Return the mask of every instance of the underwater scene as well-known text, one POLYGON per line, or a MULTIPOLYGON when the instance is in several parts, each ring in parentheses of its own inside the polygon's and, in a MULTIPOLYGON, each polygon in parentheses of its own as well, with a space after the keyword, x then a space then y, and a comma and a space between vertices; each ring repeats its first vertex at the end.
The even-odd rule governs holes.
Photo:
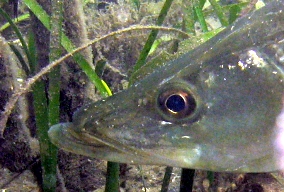
POLYGON ((0 0, 0 176, 0 192, 208 192, 284 192, 284 0, 48 0, 0 0))

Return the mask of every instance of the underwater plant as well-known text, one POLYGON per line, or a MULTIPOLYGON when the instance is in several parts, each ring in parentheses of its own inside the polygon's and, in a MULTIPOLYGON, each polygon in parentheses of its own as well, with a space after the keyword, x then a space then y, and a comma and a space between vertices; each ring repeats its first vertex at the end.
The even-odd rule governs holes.
MULTIPOLYGON (((34 14, 30 16, 34 27, 33 29, 34 35, 30 34, 25 47, 26 40, 22 38, 22 44, 21 48, 24 48, 25 54, 22 53, 20 48, 11 46, 14 53, 8 48, 4 49, 9 53, 2 53, 5 63, 9 58, 6 56, 16 54, 18 58, 14 57, 11 62, 19 60, 22 61, 16 65, 20 66, 17 70, 25 70, 24 74, 21 78, 24 82, 18 89, 15 85, 13 90, 8 90, 9 95, 5 100, 5 101, 10 98, 5 107, 0 110, 4 111, 1 115, 1 128, 4 138, 1 142, 1 145, 9 140, 13 142, 17 141, 18 135, 11 131, 17 129, 9 129, 9 126, 18 128, 18 125, 12 125, 16 122, 21 122, 21 126, 27 125, 32 129, 19 129, 24 136, 21 143, 28 141, 28 150, 23 150, 24 146, 19 150, 26 153, 27 158, 24 158, 28 163, 33 162, 38 165, 39 154, 41 157, 41 164, 40 164, 34 168, 38 171, 41 166, 43 171, 43 181, 42 186, 46 191, 55 189, 56 176, 60 184, 60 190, 74 189, 77 190, 91 190, 95 188, 92 182, 90 182, 94 174, 98 174, 99 178, 95 183, 99 185, 103 182, 104 176, 104 172, 93 168, 101 164, 104 167, 100 161, 94 160, 88 158, 67 153, 60 151, 58 164, 59 168, 56 168, 57 157, 57 150, 52 148, 55 146, 50 145, 47 135, 47 129, 52 125, 56 124, 59 120, 59 113, 62 122, 69 121, 77 124, 79 126, 75 126, 71 123, 58 125, 57 128, 68 127, 73 129, 65 129, 72 134, 68 136, 75 136, 68 146, 65 142, 69 142, 65 137, 64 131, 57 142, 63 142, 62 147, 65 148, 74 146, 74 141, 79 138, 80 142, 95 140, 93 144, 98 144, 95 142, 100 142, 107 145, 116 147, 118 150, 122 150, 120 155, 123 155, 117 160, 125 162, 124 154, 128 154, 129 161, 132 153, 138 153, 137 159, 145 163, 148 159, 150 164, 157 164, 159 160, 164 160, 164 158, 156 158, 157 153, 148 158, 146 151, 137 150, 125 145, 133 139, 137 138, 138 140, 134 146, 144 148, 142 144, 147 144, 148 140, 153 137, 147 136, 143 137, 143 129, 137 131, 138 137, 130 136, 125 142, 123 134, 136 130, 127 129, 120 135, 122 138, 118 139, 120 142, 105 140, 104 135, 97 135, 90 137, 87 135, 81 136, 83 127, 90 128, 94 122, 96 124, 96 120, 92 121, 92 118, 96 118, 101 117, 102 122, 98 121, 99 124, 103 124, 108 128, 112 129, 108 122, 120 128, 120 120, 124 122, 124 126, 133 123, 141 124, 141 121, 131 121, 127 122, 127 115, 120 119, 119 115, 123 115, 126 111, 111 112, 112 108, 120 109, 116 107, 116 103, 111 100, 120 96, 110 97, 100 105, 101 109, 97 111, 88 110, 84 113, 79 111, 73 116, 74 111, 85 103, 85 105, 91 101, 89 100, 97 100, 102 97, 105 97, 111 94, 110 90, 106 84, 112 85, 111 90, 116 91, 123 89, 125 87, 128 87, 123 84, 129 80, 127 76, 133 72, 133 66, 135 65, 134 72, 130 79, 131 80, 130 84, 139 85, 138 81, 151 74, 157 74, 163 65, 167 66, 166 61, 178 58, 177 63, 181 63, 183 57, 182 54, 196 47, 203 42, 206 35, 203 36, 195 41, 200 40, 199 42, 195 42, 191 39, 190 47, 181 45, 186 44, 183 40, 188 37, 192 37, 196 31, 193 25, 196 21, 200 21, 202 31, 211 30, 205 19, 207 13, 212 13, 211 9, 207 12, 202 8, 209 5, 205 5, 205 1, 201 1, 190 6, 182 6, 183 4, 188 5, 184 2, 177 2, 171 6, 176 6, 173 14, 169 13, 165 23, 172 23, 168 27, 148 26, 133 26, 133 24, 150 24, 155 23, 156 15, 150 16, 144 12, 145 7, 149 7, 145 10, 154 9, 156 5, 159 11, 163 2, 153 3, 149 3, 133 1, 133 4, 125 2, 118 2, 118 4, 109 4, 108 9, 96 12, 93 10, 95 16, 89 14, 85 18, 82 8, 82 2, 78 1, 54 1, 51 7, 45 2, 38 1, 40 6, 35 1, 27 0, 22 2, 26 4, 34 14), (21 104, 19 99, 19 107, 30 106, 34 106, 34 109, 27 109, 23 108, 18 111, 19 115, 11 118, 12 120, 5 126, 8 116, 18 99, 23 98, 18 96, 20 96, 32 90, 33 95, 21 104), (145 48, 148 50, 139 57, 139 54, 147 37, 144 29, 156 30, 155 34, 158 30, 167 32, 150 40, 151 44, 145 48), (143 57, 148 58, 149 62, 144 65, 145 59, 142 60, 142 66, 134 64, 137 59, 143 57), (85 20, 88 20, 89 15, 97 27, 95 28, 91 28, 90 21, 86 27, 85 20), (148 52, 158 51, 167 49, 156 56, 152 55, 148 56, 148 52), (36 134, 39 138, 40 144, 40 153, 37 145, 36 134), (192 13, 193 21, 191 21, 186 17, 192 13), (62 56, 63 48, 67 51, 66 55, 62 56), (59 72, 59 64, 64 61, 66 65, 60 65, 61 68, 59 72), (87 121, 87 126, 82 126, 85 118, 87 121), (180 17, 179 13, 186 13, 184 17, 180 17), (92 41, 87 40, 89 37, 96 38, 92 41), (110 116, 104 113, 110 109, 110 116), (28 123, 29 115, 32 120, 32 123, 28 123), (177 30, 169 27, 175 27, 184 31, 177 30), (48 14, 47 14, 40 8, 44 8, 48 14), (85 48, 92 46, 93 50, 85 48), (118 57, 124 62, 118 62, 118 57), (48 76, 43 76, 50 71, 51 71, 48 76), (31 124, 35 124, 36 119, 36 128, 31 124), (33 153, 28 152, 31 148, 33 153), (103 96, 98 96, 97 92, 102 95, 103 96), (52 17, 47 17, 49 13, 52 17), (22 111, 27 111, 30 113, 25 113, 22 111), (104 120, 104 118, 109 118, 109 120, 104 120), (33 65, 32 63, 35 63, 39 65, 33 65), (106 110, 103 104, 106 104, 106 110), (61 98, 59 97, 59 93, 61 94, 61 98), (96 66, 93 65, 93 60, 96 66), (63 6, 65 10, 63 13, 63 6), (74 47, 81 47, 77 49, 74 47), (83 53, 79 52, 85 50, 83 53), (98 74, 94 73, 95 70, 98 74), (114 81, 118 79, 118 82, 114 81), (24 105, 28 103, 30 105, 24 105), (100 112, 102 116, 99 116, 100 112), (101 80, 102 77, 104 81, 101 80), (95 84, 95 89, 93 84, 95 84), (5 127, 5 132, 3 132, 5 127)), ((244 27, 244 24, 240 24, 239 28, 234 25, 235 30, 231 33, 226 30, 228 32, 223 32, 219 39, 211 40, 211 43, 217 40, 221 41, 216 43, 217 48, 213 50, 221 54, 224 49, 223 45, 229 41, 225 38, 228 33, 233 36, 232 40, 234 40, 238 37, 243 37, 242 34, 246 34, 248 28, 244 27), (224 43, 222 45, 221 39, 225 39, 224 43), (235 35, 236 30, 239 33, 235 35)), ((232 11, 228 11, 229 17, 231 19, 227 19, 227 15, 223 13, 215 2, 216 1, 210 1, 217 13, 223 26, 225 26, 234 21, 232 18, 236 18, 237 8, 243 7, 247 4, 236 4, 228 6, 223 6, 224 10, 230 10, 233 6, 238 7, 232 11)), ((178 108, 172 107, 168 111, 164 106, 169 107, 168 102, 167 105, 161 105, 164 107, 156 114, 150 112, 156 108, 152 107, 147 109, 148 115, 154 115, 154 117, 162 115, 165 122, 165 126, 169 128, 170 124, 166 124, 178 116, 172 115, 172 112, 178 108)), ((245 39, 239 42, 241 45, 234 41, 228 51, 234 51, 239 53, 238 46, 246 46, 242 43, 248 43, 247 47, 254 44, 246 39, 245 39)), ((136 98, 141 94, 145 92, 147 88, 141 87, 135 92, 136 96, 132 94, 125 95, 124 99, 119 99, 120 102, 128 98, 127 102, 132 100, 128 97, 136 98)), ((267 23, 262 24, 261 19, 257 19, 251 23, 247 24, 256 30, 258 26, 262 29, 266 29, 267 23)), ((160 164, 187 167, 173 161, 167 161, 167 160, 160 164), (174 164, 166 164, 171 162, 174 164)), ((159 81, 151 81, 151 83, 154 88, 148 87, 153 91, 162 90, 155 83, 159 81)), ((189 96, 194 91, 186 89, 182 91, 189 91, 190 94, 188 94, 181 98, 178 96, 172 98, 180 98, 182 103, 184 98, 193 98, 189 96)), ((174 69, 170 70, 164 70, 159 74, 168 75, 174 75, 174 69)), ((193 109, 200 106, 200 100, 195 100, 199 102, 192 101, 190 108, 193 109)), ((228 169, 234 169, 235 165, 233 161, 231 162, 224 161, 224 167, 227 163, 228 169)), ((253 46, 257 46, 262 43, 266 45, 267 39, 262 37, 256 39, 261 41, 253 46)), ((118 167, 117 164, 109 164, 113 165, 116 177, 112 178, 116 184, 118 183, 116 179, 118 167)), ((6 158, 11 157, 12 152, 16 152, 15 151, 5 149, 6 158), (11 154, 6 153, 11 151, 11 154)), ((72 149, 70 150, 79 153, 87 153, 83 147, 80 152, 80 148, 72 149)), ((192 58, 189 60, 194 60, 194 55, 201 56, 194 51, 188 55, 192 58)), ((152 133, 155 139, 158 135, 159 129, 152 131, 152 133)), ((194 113, 184 113, 190 117, 197 118, 194 113)), ((208 43, 194 50, 200 50, 206 53, 203 48, 208 43)), ((101 146, 103 150, 101 154, 107 155, 105 146, 101 146)), ((135 88, 131 88, 128 90, 116 95, 121 95, 124 93, 130 92, 135 88)), ((145 127, 155 123, 155 120, 148 124, 142 121, 145 127)), ((266 34, 266 30, 256 32, 260 35, 266 34)), ((142 100, 139 101, 141 105, 145 104, 148 100, 142 100)), ((245 23, 249 19, 245 18, 238 23, 245 23)), ((278 89, 274 88, 274 92, 277 93, 274 97, 278 97, 278 89)), ((183 146, 182 140, 176 144, 180 147, 183 146)), ((233 87, 229 87, 233 89, 226 90, 229 92, 235 93, 233 87)), ((18 171, 25 170, 27 166, 23 166, 18 171)), ((213 169, 213 165, 211 170, 220 171, 222 170, 219 168, 213 169)), ((52 133, 54 139, 60 135, 52 133)), ((110 135, 116 133, 116 129, 109 133, 110 135)), ((205 165, 209 166, 214 164, 212 161, 205 165)), ((180 84, 175 88, 181 88, 184 84, 180 84)), ((214 83, 213 79, 209 79, 209 83, 214 83)), ((167 98, 166 95, 161 95, 161 98, 167 98)), ((274 28, 275 32, 279 32, 278 28, 274 28)), ((282 38, 281 34, 277 34, 277 37, 282 38)), ((165 91, 172 89, 172 87, 168 87, 165 91)), ((91 155, 94 153, 90 152, 85 155, 91 155)), ((89 3, 90 7, 96 3, 89 3)), ((243 65, 243 69, 247 69, 247 66, 243 65)), ((213 33, 207 38, 211 39, 213 33)), ((127 106, 131 104, 126 102, 125 105, 127 106)), ((264 13, 264 21, 267 20, 264 13)), ((207 55, 209 57, 211 52, 209 51, 207 55)), ((21 72, 15 72, 12 74, 18 74, 21 72)), ((134 110, 140 110, 137 106, 134 110)), ((96 103, 94 107, 99 108, 96 103)), ((219 139, 219 142, 226 137, 219 139)), ((237 79, 237 75, 232 77, 237 79)), ((17 38, 21 39, 20 34, 17 38)), ((17 79, 15 76, 11 79, 17 79)), ((165 100, 170 102, 169 98, 165 100)), ((263 109, 261 104, 259 108, 263 109)), ((213 177, 217 178, 218 174, 213 177)), ((274 25, 273 21, 270 25, 274 25)), ((273 34, 270 38, 274 38, 273 34)), ((11 68, 15 66, 9 65, 11 68)), ((13 84, 17 84, 16 80, 13 84)), ((273 109, 270 113, 274 113, 273 109)), ((221 120, 218 124, 222 124, 221 120)), ((136 187, 132 187, 133 191, 136 187)), ((164 144, 167 144, 166 139, 164 144)), ((6 105, 4 102, 2 106, 6 105)), ((259 167, 264 169, 266 167, 259 167)), ((2 86, 5 88, 4 83, 2 86)), ((142 116, 144 113, 140 113, 142 116)), ((104 160, 105 156, 102 157, 104 160)))

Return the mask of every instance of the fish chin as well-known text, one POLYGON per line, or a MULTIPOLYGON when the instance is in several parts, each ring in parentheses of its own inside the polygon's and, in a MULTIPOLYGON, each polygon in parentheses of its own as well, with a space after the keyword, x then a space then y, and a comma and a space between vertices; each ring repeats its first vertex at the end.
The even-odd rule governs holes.
POLYGON ((200 160, 202 152, 200 147, 197 145, 191 148, 183 148, 179 149, 175 148, 169 148, 162 150, 149 150, 149 153, 158 154, 164 158, 162 159, 169 159, 172 161, 170 161, 166 164, 161 163, 161 165, 163 165, 175 167, 183 167, 185 168, 202 167, 200 163, 201 163, 200 160))

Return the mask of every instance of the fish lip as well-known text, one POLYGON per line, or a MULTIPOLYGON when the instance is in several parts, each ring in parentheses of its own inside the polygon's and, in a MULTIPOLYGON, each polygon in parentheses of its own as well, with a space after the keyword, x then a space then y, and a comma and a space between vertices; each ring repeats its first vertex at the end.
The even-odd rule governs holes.
POLYGON ((102 145, 103 141, 99 138, 93 139, 96 137, 86 133, 82 133, 78 134, 72 130, 73 126, 73 123, 62 123, 54 125, 49 129, 48 134, 50 139, 52 143, 58 147, 63 149, 66 151, 82 155, 99 159, 117 162, 135 164, 165 165, 169 164, 173 165, 178 166, 178 163, 170 159, 165 158, 157 154, 150 153, 145 150, 137 150, 134 148, 126 146, 118 142, 114 144, 110 143, 105 143, 105 145, 102 145))
POLYGON ((72 129, 73 125, 73 123, 62 123, 51 126, 48 132, 49 138, 52 143, 58 147, 70 152, 87 156, 90 156, 90 153, 94 150, 91 148, 100 148, 104 147, 104 146, 94 143, 90 144, 81 139, 79 135, 75 133, 72 129), (88 151, 89 152, 84 152, 84 151, 88 151))

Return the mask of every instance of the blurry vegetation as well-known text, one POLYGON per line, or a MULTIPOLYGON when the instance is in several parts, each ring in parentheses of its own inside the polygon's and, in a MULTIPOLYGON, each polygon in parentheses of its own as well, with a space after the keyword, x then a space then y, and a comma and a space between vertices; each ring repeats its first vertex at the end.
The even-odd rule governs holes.
MULTIPOLYGON (((159 21, 158 16, 164 5, 164 1, 129 0, 119 1, 79 0, 51 1, 51 3, 41 0, 23 0, 18 7, 18 0, 0 0, 1 11, 0 16, 1 32, 0 43, 2 48, 0 52, 0 73, 4 75, 1 80, 0 89, 1 110, 0 129, 2 135, 0 160, 3 170, 0 174, 4 175, 0 184, 1 189, 11 188, 7 191, 19 191, 22 186, 12 186, 18 172, 23 175, 27 170, 31 170, 41 189, 45 191, 55 191, 57 178, 58 191, 89 191, 101 188, 104 184, 106 165, 100 161, 60 151, 57 158, 57 150, 49 141, 47 135, 48 128, 59 121, 72 121, 72 113, 85 102, 92 100, 97 100, 127 87, 129 80, 133 83, 148 75, 164 62, 171 60, 192 49, 209 39, 237 19, 240 15, 253 10, 243 8, 255 5, 246 1, 233 1, 233 3, 199 0, 201 1, 176 0, 168 3, 168 7, 162 15, 167 16, 159 21), (85 46, 90 39, 96 39, 90 43, 90 47, 74 51, 76 47, 85 46), (147 39, 151 39, 144 52, 140 53, 147 39), (160 28, 148 26, 161 25, 168 28, 160 28), (143 57, 140 64, 136 65, 137 59, 143 57), (151 28, 153 36, 148 37, 151 28), (12 20, 15 14, 20 16, 12 20)), ((166 168, 170 175, 166 175, 162 191, 166 191, 172 168, 166 168)), ((115 178, 108 178, 115 181, 118 174, 118 164, 109 164, 108 170, 114 167, 115 178)), ((209 178, 211 186, 213 176, 209 171, 209 178)), ((24 191, 31 191, 38 188, 30 184, 31 189, 24 191)), ((136 188, 130 185, 129 189, 136 188)))

